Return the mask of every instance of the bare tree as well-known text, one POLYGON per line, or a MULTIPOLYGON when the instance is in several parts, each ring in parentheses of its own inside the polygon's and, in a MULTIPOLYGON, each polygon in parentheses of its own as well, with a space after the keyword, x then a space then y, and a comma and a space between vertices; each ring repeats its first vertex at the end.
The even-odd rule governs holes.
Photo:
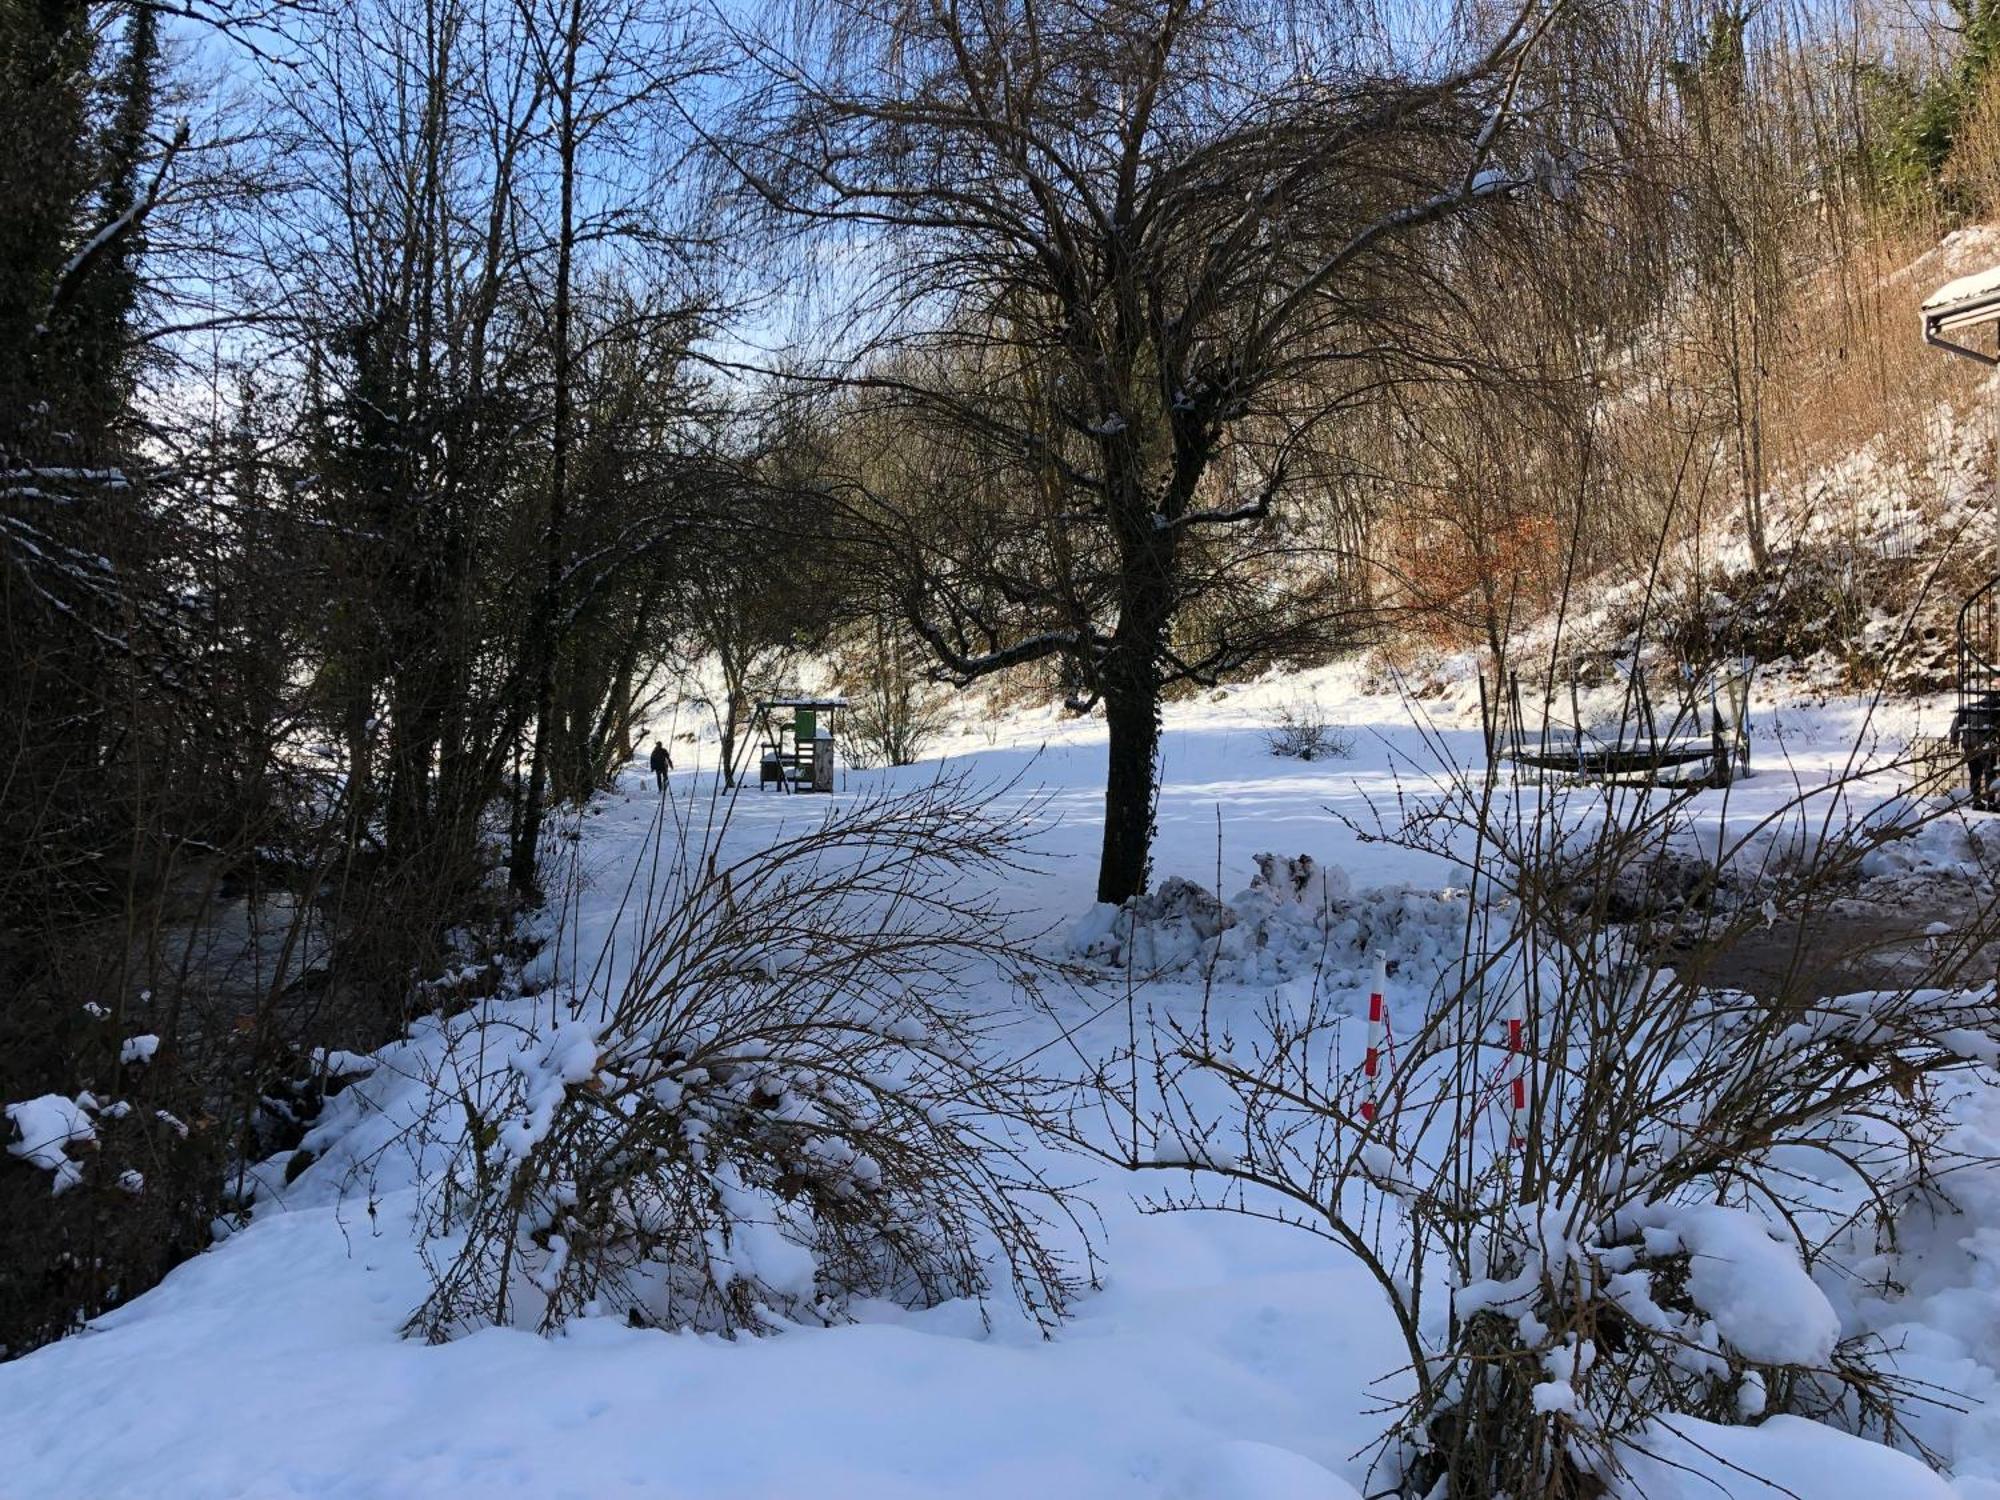
POLYGON ((701 67, 701 52, 676 19, 609 3, 526 5, 424 0, 333 17, 311 65, 321 85, 297 100, 289 135, 301 159, 313 163, 289 219, 269 225, 270 256, 290 295, 308 373, 299 448, 328 523, 328 565, 343 587, 330 606, 321 676, 343 722, 359 837, 380 810, 385 895, 391 912, 426 910, 434 893, 451 902, 477 884, 481 820, 498 794, 512 793, 507 862, 516 893, 532 895, 543 810, 550 797, 581 795, 601 771, 667 590, 662 568, 689 514, 677 476, 706 446, 683 356, 710 314, 696 253, 675 218, 681 200, 656 188, 676 146, 664 100, 701 67))
MULTIPOLYGON (((558 694, 563 634, 576 617, 574 512, 586 499, 576 492, 580 455, 578 281, 597 262, 612 286, 626 285, 625 309, 650 285, 681 285, 677 272, 690 243, 674 222, 674 199, 659 192, 657 174, 674 160, 671 98, 707 67, 706 52, 675 7, 642 9, 626 0, 524 0, 515 10, 538 90, 547 102, 535 143, 547 158, 546 263, 550 289, 544 316, 548 382, 545 504, 540 532, 538 586, 524 644, 532 733, 527 786, 519 804, 509 862, 512 883, 523 894, 535 893, 541 828, 561 733, 558 694)), ((700 325, 693 295, 670 309, 648 308, 642 295, 637 306, 685 337, 700 325)), ((617 295, 599 295, 596 337, 606 336, 606 311, 622 306, 617 295)), ((650 559, 654 549, 634 545, 632 552, 650 559)))
MULTIPOLYGON (((223 1163, 258 1056, 222 1027, 196 1033, 187 936, 225 887, 256 878, 259 861, 288 843, 304 776, 292 777, 271 752, 287 717, 270 692, 295 615, 269 581, 285 540, 257 533, 261 492, 229 382, 188 338, 192 326, 238 339, 255 321, 227 240, 277 174, 235 135, 252 116, 175 49, 164 6, 66 1, 0 8, 0 189, 11 208, 0 231, 0 824, 0 1101, 66 1099, 96 1148, 58 1196, 38 1173, 0 1172, 0 1347, 16 1355, 142 1290, 203 1244, 226 1199, 223 1163), (91 1127, 81 1118, 116 1093, 127 1107, 91 1127), (134 1033, 150 1036, 143 1067, 125 1062, 134 1033)), ((200 64, 241 60, 239 27, 257 29, 271 13, 226 2, 185 12, 207 40, 200 64)))
MULTIPOLYGON (((962 682, 1060 655, 1072 663, 1084 703, 1103 702, 1110 738, 1099 898, 1122 902, 1146 884, 1162 690, 1179 680, 1211 681, 1326 618, 1293 588, 1245 585, 1273 544, 1276 510, 1295 468, 1327 435, 1330 418, 1422 349, 1416 305, 1452 255, 1437 227, 1496 206, 1536 173, 1514 130, 1519 75, 1551 13, 1534 3, 1509 14, 1445 66, 1406 70, 1356 36, 1358 16, 1187 0, 1121 7, 997 3, 888 12, 845 2, 799 12, 793 31, 745 43, 754 85, 742 119, 712 143, 741 185, 789 221, 849 232, 847 348, 827 377, 880 403, 903 405, 961 445, 966 490, 1004 496, 1016 540, 1037 565, 1020 573, 965 556, 916 556, 906 608, 948 676, 962 682)), ((899 496, 870 495, 892 529, 899 496)))

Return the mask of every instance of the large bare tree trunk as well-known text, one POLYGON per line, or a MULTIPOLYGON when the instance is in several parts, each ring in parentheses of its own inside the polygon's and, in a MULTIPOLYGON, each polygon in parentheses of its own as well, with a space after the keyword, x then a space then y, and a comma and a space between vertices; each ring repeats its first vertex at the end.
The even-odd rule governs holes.
POLYGON ((1158 692, 1149 663, 1136 662, 1132 683, 1107 688, 1104 697, 1108 734, 1105 818, 1097 896, 1098 901, 1119 905, 1144 891, 1148 881, 1155 806, 1159 728, 1158 692))
POLYGON ((1174 530, 1156 527, 1137 453, 1114 438, 1104 444, 1107 473, 1124 467, 1125 481, 1114 486, 1110 506, 1122 564, 1119 625, 1096 669, 1106 715, 1108 744, 1104 839, 1101 854, 1098 900, 1118 905, 1144 892, 1148 882, 1157 790, 1162 661, 1176 589, 1178 547, 1174 530))

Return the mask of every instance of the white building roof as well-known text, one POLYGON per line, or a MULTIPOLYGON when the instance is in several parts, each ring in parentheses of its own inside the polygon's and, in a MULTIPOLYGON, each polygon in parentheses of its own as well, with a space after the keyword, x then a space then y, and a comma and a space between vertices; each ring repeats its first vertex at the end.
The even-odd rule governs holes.
POLYGON ((1923 312, 1932 315, 1958 309, 1961 305, 1977 303, 2000 295, 2000 265, 1992 268, 1957 278, 1930 294, 1922 304, 1923 312))

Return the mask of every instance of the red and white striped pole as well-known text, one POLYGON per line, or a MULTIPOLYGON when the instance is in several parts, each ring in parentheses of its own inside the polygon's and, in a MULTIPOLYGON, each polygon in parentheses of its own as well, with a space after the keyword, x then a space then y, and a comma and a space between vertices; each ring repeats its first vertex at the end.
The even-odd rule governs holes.
POLYGON ((1526 1145, 1527 1111, 1527 1077, 1524 1041, 1524 1020, 1518 1013, 1507 1019, 1509 1089, 1508 1112, 1511 1149, 1519 1150, 1526 1145))
POLYGON ((1379 952, 1376 956, 1376 972, 1369 1001, 1367 1046, 1363 1065, 1364 1095, 1360 1110, 1363 1123, 1372 1123, 1376 1117, 1380 1088, 1382 1055, 1387 1029, 1385 1001, 1386 979, 1386 960, 1379 952))

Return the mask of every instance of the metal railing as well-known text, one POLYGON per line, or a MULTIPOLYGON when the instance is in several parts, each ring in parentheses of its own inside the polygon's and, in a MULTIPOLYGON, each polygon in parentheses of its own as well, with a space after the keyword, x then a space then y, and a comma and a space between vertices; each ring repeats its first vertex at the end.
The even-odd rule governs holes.
POLYGON ((2000 747, 2000 589, 2000 575, 1996 575, 1965 599, 1958 612, 1955 630, 1957 708, 1952 721, 1950 738, 1963 762, 1974 807, 1994 808, 1996 747, 2000 747))
POLYGON ((1996 575, 1963 601, 1957 616, 1955 632, 1958 724, 1968 729, 1981 720, 2000 712, 2000 648, 2000 591, 2000 575, 1996 575))

